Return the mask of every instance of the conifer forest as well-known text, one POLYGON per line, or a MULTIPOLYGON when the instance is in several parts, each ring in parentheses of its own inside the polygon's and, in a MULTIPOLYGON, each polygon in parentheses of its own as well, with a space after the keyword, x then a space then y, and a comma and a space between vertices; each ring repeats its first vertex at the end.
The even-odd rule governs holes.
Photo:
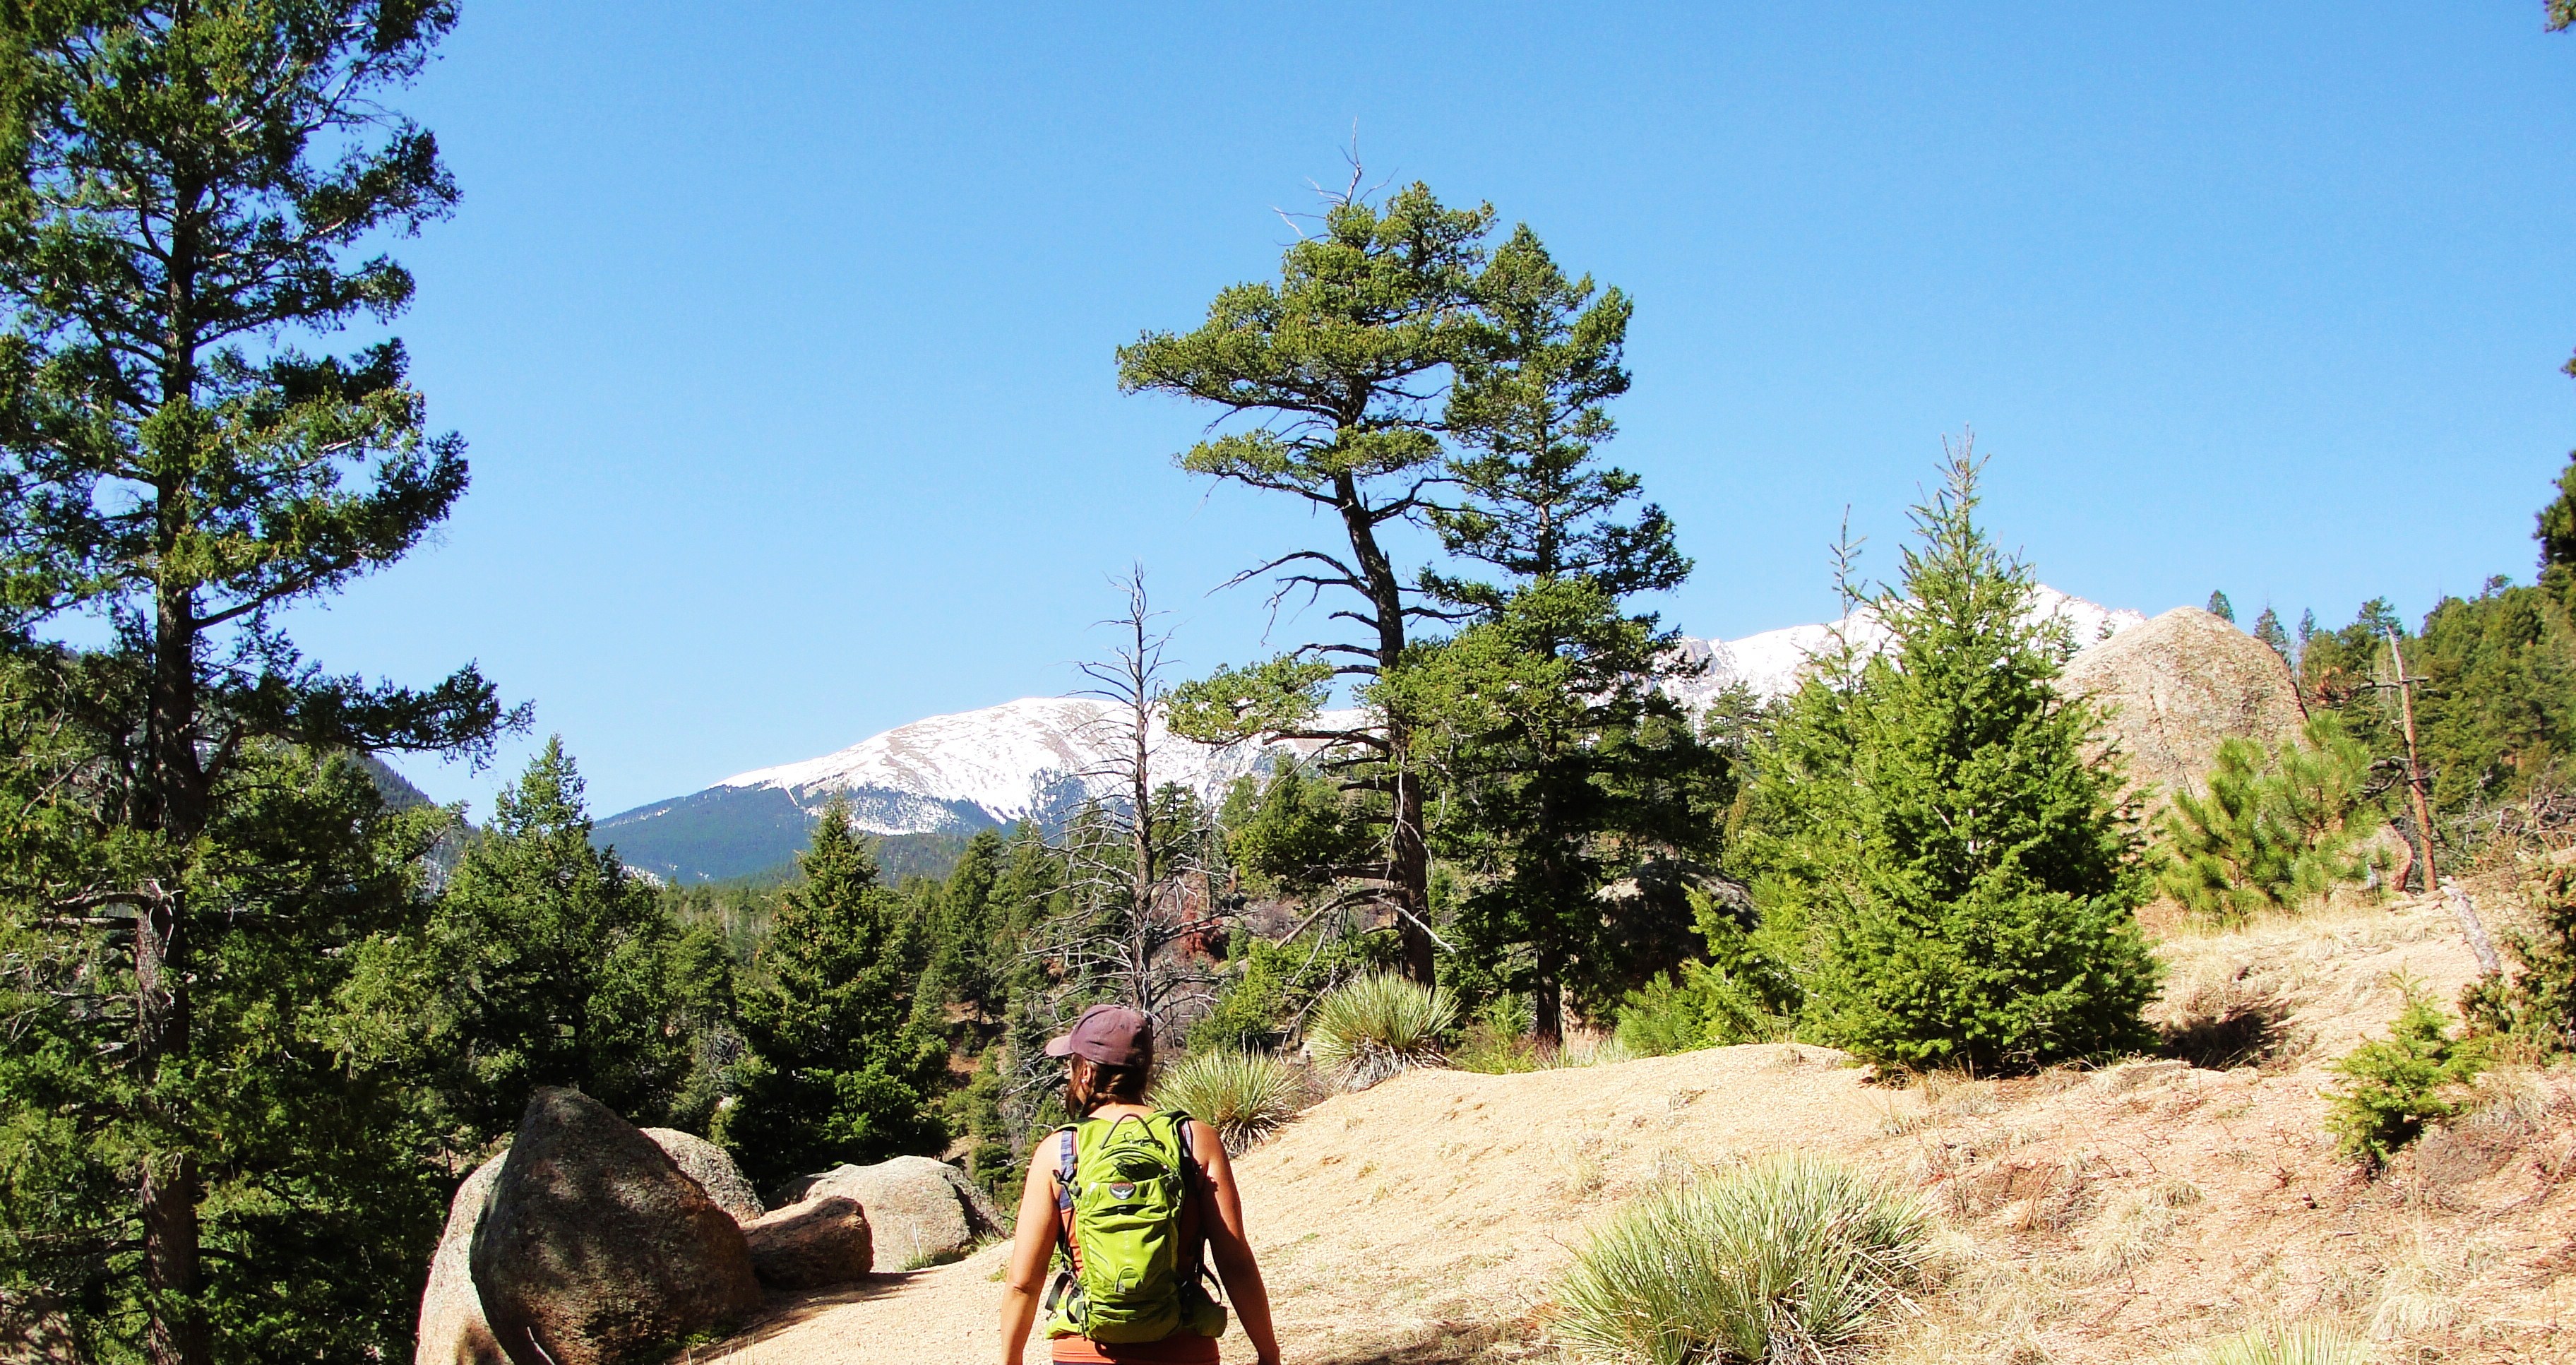
MULTIPOLYGON (((1783 1040, 1836 1049, 1877 1076, 2014 1077, 2198 1052, 2157 1021, 2164 936, 2222 931, 2321 904, 2414 897, 2576 834, 2576 456, 2528 497, 2529 555, 2417 616, 2371 601, 2206 611, 2265 650, 2296 706, 2295 734, 2230 738, 2173 793, 2134 772, 2118 705, 2064 681, 2090 639, 2039 609, 2042 573, 1988 501, 1996 469, 1969 433, 1927 431, 1910 521, 1783 570, 1831 583, 1844 612, 1783 691, 1720 684, 1656 602, 1695 574, 1676 517, 1620 458, 1622 403, 1660 378, 1629 332, 1653 308, 1472 183, 1333 186, 1266 275, 1200 290, 1203 311, 1134 314, 1101 383, 1203 424, 1187 448, 1128 452, 1172 481, 1296 512, 1304 538, 1245 547, 1239 582, 1197 609, 1273 619, 1267 651, 1185 670, 1169 661, 1177 586, 1124 577, 1068 688, 1103 704, 1108 758, 1058 810, 1000 827, 880 835, 846 799, 820 805, 792 862, 721 879, 657 875, 622 859, 572 753, 506 678, 459 658, 445 677, 382 683, 380 661, 309 651, 296 612, 405 565, 472 495, 468 435, 444 429, 398 332, 418 285, 404 257, 467 210, 438 138, 405 103, 460 21, 446 0, 0 5, 0 1054, 0 1358, 195 1365, 408 1359, 432 1255, 461 1182, 508 1140, 541 1087, 573 1087, 632 1122, 712 1141, 756 1187, 907 1155, 943 1159, 1010 1208, 1035 1140, 1068 1117, 1046 1041, 1093 1003, 1127 1004, 1156 1022, 1167 1067, 1275 1060, 1317 1094, 1427 1057, 1461 1071, 1516 1073, 1783 1040), (387 762, 488 758, 519 738, 540 746, 485 811, 426 801, 387 762), (1255 759, 1211 787, 1168 770, 1180 745, 1255 759)), ((2563 1059, 2576 1045, 2574 896, 2548 922, 2479 924, 2488 972, 2352 1058, 2341 1132, 2359 1171, 2384 1166, 2452 1093, 2487 1055, 2563 1059)))

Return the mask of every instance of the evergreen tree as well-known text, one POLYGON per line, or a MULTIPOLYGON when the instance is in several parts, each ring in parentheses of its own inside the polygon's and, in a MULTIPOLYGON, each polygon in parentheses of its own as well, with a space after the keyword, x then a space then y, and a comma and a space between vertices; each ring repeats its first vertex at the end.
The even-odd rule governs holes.
POLYGON ((2282 625, 2276 611, 2267 604, 2259 616, 2251 633, 2254 638, 2273 650, 2288 666, 2295 668, 2296 654, 2289 637, 2282 625))
POLYGON ((737 1102, 719 1120, 719 1135, 752 1177, 764 1184, 797 1173, 937 1149, 945 1139, 932 1107, 944 1078, 945 1047, 916 1014, 913 988, 922 967, 896 900, 878 881, 878 867, 837 798, 824 812, 799 863, 803 881, 784 894, 753 981, 740 1000, 741 1025, 750 1049, 737 1102))
POLYGON ((413 1011, 424 1021, 423 1064, 441 1123, 461 1152, 513 1130, 536 1086, 572 1085, 640 1124, 677 1119, 696 1063, 698 1034, 722 1019, 731 958, 712 926, 682 933, 663 910, 656 892, 607 850, 596 847, 579 771, 555 736, 496 800, 490 827, 470 842, 447 883, 419 953, 382 962, 380 983, 405 970, 416 974, 424 1001, 407 1007, 391 989, 382 997, 392 1018, 413 1011))
POLYGON ((2116 1053, 2148 1040, 2139 1012, 2155 990, 2156 970, 2133 916, 2146 891, 2133 829, 2118 801, 2117 775, 2092 766, 2083 749, 2100 724, 2094 710, 2051 687, 2064 647, 2061 628, 2030 621, 2031 571, 2001 554, 1974 521, 1978 465, 1964 448, 1947 462, 1945 488, 1915 514, 1920 541, 1904 553, 1902 589, 1880 592, 1872 607, 1894 635, 1888 654, 1849 648, 1822 661, 1787 708, 1757 766, 1758 833, 1745 850, 1774 957, 1797 960, 1806 974, 1805 1029, 1870 1060, 1906 1067, 1961 1066, 1987 1072, 2116 1053))
POLYGON ((1424 794, 1414 747, 1419 718, 1380 705, 1363 724, 1344 728, 1318 722, 1328 683, 1339 677, 1374 679, 1401 666, 1418 622, 1430 614, 1397 563, 1388 528, 1421 516, 1425 486, 1439 473, 1438 416, 1425 393, 1459 353, 1491 208, 1450 209, 1418 183, 1377 206, 1349 193, 1329 204, 1320 231, 1287 248, 1278 281, 1237 285, 1218 294, 1202 327, 1186 334, 1148 333, 1117 353, 1122 389, 1179 395, 1251 420, 1252 425, 1204 440, 1179 457, 1186 470, 1294 500, 1329 518, 1345 543, 1295 549, 1244 574, 1280 573, 1280 595, 1330 592, 1345 603, 1327 618, 1355 626, 1355 637, 1316 640, 1283 657, 1176 688, 1173 729, 1202 740, 1306 737, 1338 747, 1331 770, 1380 798, 1371 814, 1383 822, 1382 897, 1405 947, 1406 970, 1427 983, 1434 972, 1424 794))
POLYGON ((2233 624, 2236 619, 2231 603, 2223 591, 2213 590, 2206 605, 2206 610, 2212 614, 2233 624))
POLYGON ((1448 463, 1460 500, 1428 512, 1447 552, 1501 580, 1425 574, 1430 594, 1469 623, 1452 641, 1423 652, 1375 690, 1438 722, 1431 756, 1446 785, 1440 844, 1475 876, 1456 921, 1470 966, 1533 996, 1535 1032, 1544 1047, 1560 1041, 1568 986, 1604 1005, 1633 983, 1617 949, 1636 927, 1605 922, 1597 891, 1645 857, 1703 845, 1716 825, 1710 799, 1722 759, 1700 744, 1685 716, 1655 684, 1674 674, 1676 635, 1625 604, 1631 594, 1676 588, 1690 572, 1660 507, 1633 508, 1638 478, 1597 460, 1597 448, 1616 433, 1605 406, 1630 386, 1622 351, 1632 307, 1622 292, 1568 279, 1532 231, 1521 225, 1495 252, 1475 283, 1476 316, 1444 417, 1459 450, 1448 463))
POLYGON ((2576 566, 2576 452, 2571 452, 2569 464, 2554 483, 2558 495, 2537 514, 2534 537, 2541 545, 2539 567, 2545 573, 2554 566, 2576 566))
POLYGON ((136 1208, 131 1246, 114 1264, 143 1355, 173 1365, 257 1352, 256 1334, 235 1336, 211 1276, 241 1282, 201 1245, 232 1174, 214 1164, 233 1135, 218 1085, 229 1035, 207 1015, 232 987, 220 949, 241 913, 222 838, 262 839, 226 803, 257 809, 270 790, 240 773, 277 742, 330 750, 473 748, 501 721, 490 687, 469 668, 424 692, 327 675, 299 655, 286 628, 287 610, 396 560, 444 516, 467 482, 460 440, 429 435, 397 341, 344 358, 308 356, 293 343, 359 318, 390 319, 409 301, 410 275, 366 243, 444 216, 456 196, 431 135, 386 107, 455 20, 449 4, 283 0, 260 6, 129 3, 14 8, 0 20, 0 157, 0 291, 13 315, 0 358, 0 634, 19 640, 69 612, 106 618, 123 674, 96 726, 120 796, 102 836, 133 853, 78 914, 107 913, 130 995, 122 1061, 126 1147, 113 1177, 136 1208))
POLYGON ((0 1078, 0 1310, 10 1330, 49 1318, 70 1334, 75 1360, 134 1360, 154 1344, 153 1314, 185 1311, 204 1325, 213 1357, 229 1362, 382 1358, 407 1351, 424 1257, 442 1218, 445 1185, 424 1135, 411 1124, 404 1068, 338 1000, 358 956, 376 936, 418 928, 421 859, 438 832, 440 812, 392 813, 356 763, 258 740, 226 765, 188 884, 194 903, 188 1046, 151 1076, 129 1066, 138 990, 127 919, 103 912, 138 869, 162 865, 162 850, 119 822, 128 792, 111 755, 123 709, 101 701, 136 681, 123 658, 42 654, 0 663, 0 796, 13 816, 0 850, 0 1016, 10 1021, 0 1078), (161 1296, 141 1261, 148 1234, 134 1190, 135 1166, 183 1140, 196 1161, 198 1279, 179 1305, 161 1296))
POLYGON ((1008 852, 999 832, 984 829, 972 835, 945 883, 930 898, 932 948, 921 994, 928 1001, 965 1005, 978 1026, 999 1020, 1006 1006, 1008 966, 995 892, 1008 852))

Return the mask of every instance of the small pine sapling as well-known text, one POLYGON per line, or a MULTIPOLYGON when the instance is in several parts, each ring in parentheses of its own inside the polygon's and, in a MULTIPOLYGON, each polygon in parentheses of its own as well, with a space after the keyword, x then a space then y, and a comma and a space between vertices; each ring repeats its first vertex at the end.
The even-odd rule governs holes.
POLYGON ((2504 1045, 2550 1058, 2576 1051, 2576 867, 2553 867, 2543 879, 2534 898, 2539 914, 2538 932, 2505 934, 2505 948, 2519 968, 2510 978, 2490 975, 2471 983, 2459 998, 2463 1015, 2474 1032, 2498 1039, 2504 1045))
POLYGON ((2421 1135, 2426 1125, 2456 1116, 2460 1107, 2454 1096, 2486 1067, 2489 1054, 2483 1038, 2455 1036, 2443 1014, 2413 981, 2400 982, 2406 1004, 2392 1024, 2390 1039, 2368 1041, 2329 1067, 2346 1079, 2331 1098, 2327 1124, 2338 1140, 2340 1153, 2374 1170, 2421 1135))

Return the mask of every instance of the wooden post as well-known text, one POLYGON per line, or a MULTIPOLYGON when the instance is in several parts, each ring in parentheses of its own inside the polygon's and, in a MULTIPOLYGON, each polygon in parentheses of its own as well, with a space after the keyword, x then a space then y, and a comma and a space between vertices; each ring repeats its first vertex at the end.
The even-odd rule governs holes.
POLYGON ((2429 781, 2420 759, 2411 687, 2423 680, 2409 675, 2395 632, 2384 630, 2396 677, 2393 685, 2399 690, 2408 765, 2408 784, 2412 807, 2419 831, 2424 884, 2428 894, 2439 893, 2447 900, 2484 972, 2492 976, 2501 972, 2500 960, 2470 898, 2455 882, 2439 876, 2434 848, 2434 832, 2429 805, 2429 781))

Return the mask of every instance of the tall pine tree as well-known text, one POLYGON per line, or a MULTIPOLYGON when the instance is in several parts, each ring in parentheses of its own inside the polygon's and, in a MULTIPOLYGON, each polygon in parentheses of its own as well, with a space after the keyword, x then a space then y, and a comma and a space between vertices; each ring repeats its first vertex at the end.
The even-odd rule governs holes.
POLYGON ((1678 586, 1690 570, 1659 507, 1634 507, 1638 478, 1597 460, 1597 448, 1616 432, 1605 405, 1630 386, 1622 355, 1632 305, 1622 292, 1568 277, 1525 224, 1496 249, 1475 284, 1476 315, 1445 412, 1457 501, 1429 510, 1447 552, 1493 578, 1426 573, 1432 595, 1468 624, 1452 641, 1424 651, 1378 689, 1435 723, 1429 757, 1445 783, 1440 845, 1473 876, 1455 927, 1474 967, 1532 995, 1541 1045, 1560 1042, 1569 984, 1613 999, 1625 986, 1622 941, 1669 939, 1605 917, 1596 893, 1645 857, 1706 845, 1716 827, 1715 792, 1725 764, 1656 684, 1674 671, 1676 636, 1625 599, 1678 586))
POLYGON ((938 1149, 944 1136, 931 1107, 943 1081, 946 1048, 916 1015, 914 988, 923 965, 916 956, 922 947, 891 891, 880 885, 878 864, 837 799, 824 812, 799 863, 803 881, 783 893, 769 939, 740 1002, 742 1030, 753 1055, 745 1060, 739 1098, 720 1118, 719 1135, 754 1178, 765 1184, 796 1173, 938 1149))
POLYGON ((452 6, 432 0, 286 0, 254 6, 130 2, 10 8, 0 25, 0 294, 12 314, 0 357, 0 633, 20 640, 70 613, 105 619, 122 674, 97 724, 116 796, 104 833, 134 855, 72 912, 116 919, 109 935, 125 976, 121 1185, 132 1204, 140 1348, 155 1363, 201 1365, 219 1354, 203 1238, 227 1173, 213 1165, 229 1135, 206 1079, 222 1071, 225 1036, 199 1009, 232 989, 218 945, 247 911, 221 840, 256 835, 238 820, 270 793, 243 770, 277 741, 326 749, 450 749, 484 742, 501 719, 490 688, 470 668, 424 692, 329 676, 301 657, 284 627, 286 610, 397 559, 444 516, 467 482, 461 441, 428 433, 397 342, 343 358, 309 356, 293 343, 361 318, 390 319, 411 297, 411 276, 367 243, 444 216, 456 196, 432 136, 387 107, 455 20, 452 6))
POLYGON ((2140 1015, 2158 976, 2133 914, 2147 892, 2133 826, 2119 803, 2117 776, 2086 761, 2084 746, 2100 725, 2092 707, 2051 687, 2068 642, 2031 618, 2032 573, 2000 553, 1974 521, 1978 464, 1964 447, 1947 462, 1945 488, 1914 513, 1920 541, 1905 552, 1901 588, 1879 592, 1871 606, 1894 635, 1888 653, 1849 648, 1824 659, 1789 705, 1760 759, 1754 793, 1761 834, 1747 846, 1767 938, 1806 971, 1806 1031, 1871 1060, 1899 1066, 2010 1070, 2135 1048, 2148 1038, 2140 1015))
POLYGON ((1172 726, 1198 740, 1308 737, 1337 747, 1328 765, 1355 787, 1376 795, 1383 850, 1375 877, 1402 940, 1407 972, 1428 983, 1434 971, 1424 790, 1414 737, 1421 721, 1396 705, 1380 704, 1362 725, 1343 727, 1318 722, 1328 683, 1337 678, 1375 679, 1399 667, 1427 609, 1398 560, 1392 529, 1422 514, 1425 488, 1440 474, 1439 413, 1429 396, 1463 343, 1490 208, 1451 209, 1418 183, 1375 205, 1348 193, 1328 205, 1321 231, 1287 248, 1277 282, 1246 283, 1220 292, 1199 329, 1185 333, 1148 333, 1117 353, 1122 389, 1180 395, 1244 420, 1238 428, 1202 441, 1178 457, 1186 470, 1302 504, 1338 531, 1334 540, 1284 553, 1242 575, 1280 574, 1277 601, 1329 593, 1337 604, 1325 619, 1350 633, 1313 641, 1286 656, 1177 689, 1172 726))

